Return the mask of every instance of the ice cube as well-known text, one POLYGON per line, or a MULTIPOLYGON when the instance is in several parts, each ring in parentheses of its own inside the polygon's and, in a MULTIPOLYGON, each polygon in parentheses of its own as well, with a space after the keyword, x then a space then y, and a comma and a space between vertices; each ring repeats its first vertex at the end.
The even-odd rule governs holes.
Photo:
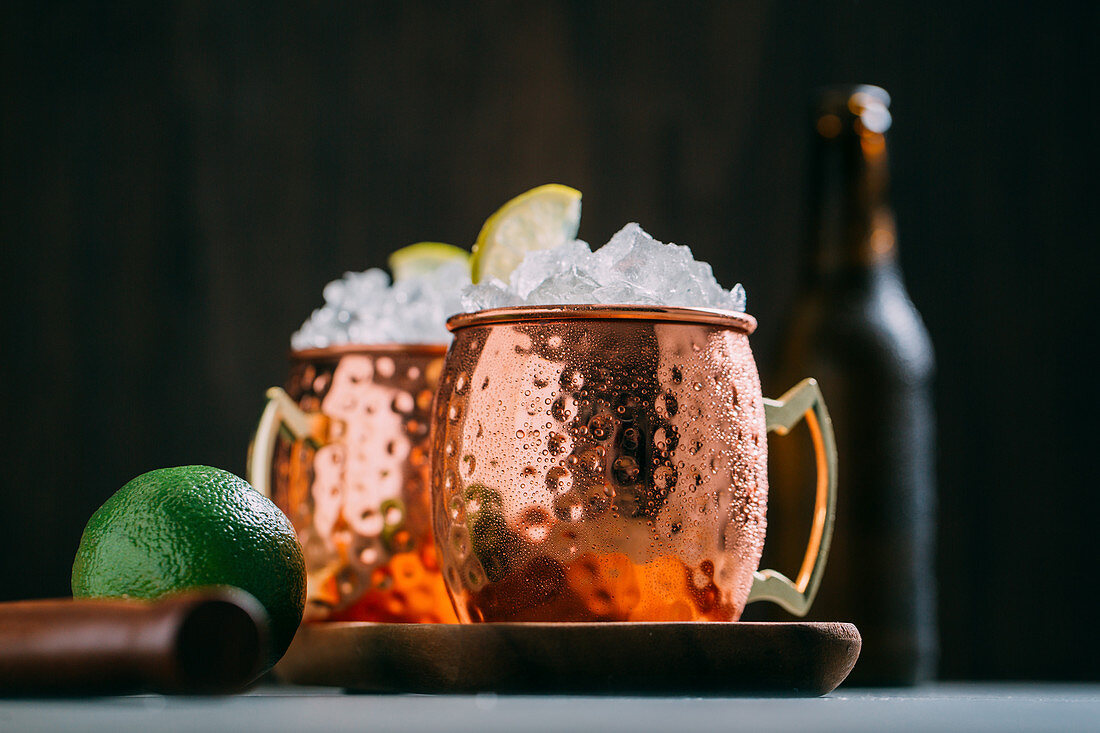
POLYGON ((599 286, 598 282, 586 274, 577 267, 573 266, 564 271, 558 272, 542 281, 526 298, 526 302, 532 305, 566 303, 576 304, 593 303, 593 293, 599 286))
POLYGON ((595 267, 601 272, 608 272, 615 263, 619 261, 629 254, 637 242, 646 240, 653 241, 651 237, 636 223, 628 223, 612 236, 608 243, 594 252, 594 259, 595 267))
POLYGON ((507 307, 522 304, 523 300, 503 282, 496 278, 490 278, 489 280, 470 287, 463 291, 461 302, 462 310, 469 312, 493 308, 507 307))
POLYGON ((616 282, 609 285, 601 286, 593 292, 594 302, 601 304, 623 304, 658 305, 662 304, 662 298, 653 292, 627 282, 616 282))
POLYGON ((636 224, 629 224, 614 236, 610 242, 598 252, 598 270, 596 276, 604 286, 617 282, 628 282, 654 292, 667 292, 682 276, 684 270, 694 261, 688 248, 672 244, 663 244, 654 239, 636 224), (611 253, 602 252, 611 246, 611 253))
POLYGON ((747 307, 747 295, 745 290, 741 283, 737 283, 726 295, 725 305, 719 306, 733 311, 744 312, 747 307))
POLYGON ((342 307, 347 288, 347 284, 342 280, 337 280, 331 282, 326 285, 323 291, 323 297, 325 302, 330 305, 336 307, 342 307))
POLYGON ((585 241, 575 240, 554 248, 534 251, 527 254, 519 265, 511 274, 509 284, 510 289, 522 298, 527 298, 532 291, 547 278, 574 268, 582 268, 591 256, 591 251, 585 241))

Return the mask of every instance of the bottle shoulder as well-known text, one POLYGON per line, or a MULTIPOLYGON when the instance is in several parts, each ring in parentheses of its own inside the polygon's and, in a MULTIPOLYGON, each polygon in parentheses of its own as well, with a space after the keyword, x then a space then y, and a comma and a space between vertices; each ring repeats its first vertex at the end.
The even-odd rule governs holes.
POLYGON ((932 378, 934 371, 934 352, 929 332, 899 277, 887 273, 866 287, 822 286, 811 288, 795 302, 781 342, 783 362, 830 363, 887 372, 906 382, 921 382, 932 378))

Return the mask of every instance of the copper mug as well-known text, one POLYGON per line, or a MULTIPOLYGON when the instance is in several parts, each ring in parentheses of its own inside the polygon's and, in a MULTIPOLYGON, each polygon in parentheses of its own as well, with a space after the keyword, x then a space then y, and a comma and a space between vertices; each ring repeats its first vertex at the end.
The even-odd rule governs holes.
POLYGON ((304 550, 307 573, 306 620, 406 622, 453 622, 455 618, 437 560, 430 515, 429 460, 430 409, 446 347, 442 345, 390 345, 382 346, 342 346, 294 352, 286 389, 272 388, 249 451, 248 475, 253 487, 273 499, 292 521, 304 550))
POLYGON ((801 616, 808 611, 821 578, 831 537, 836 493, 836 454, 830 420, 816 382, 807 378, 778 400, 764 400, 748 338, 757 322, 749 315, 689 308, 632 306, 524 306, 454 316, 447 323, 455 338, 448 352, 434 406, 431 454, 435 533, 444 575, 460 621, 734 621, 749 601, 770 600, 801 616), (758 570, 766 529, 768 431, 784 434, 803 418, 811 429, 818 465, 815 515, 805 559, 794 581, 774 570, 758 570))

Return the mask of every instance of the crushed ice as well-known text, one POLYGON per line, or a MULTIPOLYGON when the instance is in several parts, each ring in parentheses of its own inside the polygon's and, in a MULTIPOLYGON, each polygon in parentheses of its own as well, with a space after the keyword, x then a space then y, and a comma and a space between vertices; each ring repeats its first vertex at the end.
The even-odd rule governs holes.
POLYGON ((607 244, 593 252, 585 242, 578 240, 550 249, 530 252, 513 272, 507 284, 495 278, 466 288, 462 295, 462 309, 468 312, 490 308, 520 305, 564 304, 624 304, 702 307, 733 311, 745 311, 747 294, 739 283, 727 292, 716 280, 709 264, 695 260, 688 246, 660 243, 635 223, 630 223, 615 234, 607 244))
POLYGON ((452 338, 445 326, 446 318, 461 311, 461 292, 470 282, 469 268, 464 262, 446 264, 429 273, 392 284, 386 271, 375 268, 359 273, 348 273, 324 287, 324 302, 291 338, 292 349, 299 350, 343 344, 418 343, 448 343, 452 338))
POLYGON ((377 268, 358 273, 348 273, 324 287, 324 302, 291 338, 292 349, 299 350, 345 344, 414 343, 447 343, 452 338, 445 325, 447 317, 456 313, 519 305, 564 304, 623 304, 701 307, 744 312, 747 298, 740 283, 727 292, 717 282, 709 264, 695 260, 689 247, 656 241, 637 224, 631 222, 614 235, 608 243, 593 253, 586 242, 575 240, 554 248, 528 253, 506 283, 494 278, 472 286, 466 263, 448 263, 432 272, 391 285, 387 272, 377 268))

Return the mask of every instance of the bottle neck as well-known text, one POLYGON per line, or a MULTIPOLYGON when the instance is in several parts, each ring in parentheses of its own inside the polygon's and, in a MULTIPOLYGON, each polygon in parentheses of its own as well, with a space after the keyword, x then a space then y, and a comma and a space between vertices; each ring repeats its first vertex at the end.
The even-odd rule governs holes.
POLYGON ((822 125, 819 120, 814 161, 814 179, 810 240, 809 275, 812 282, 827 282, 881 269, 892 269, 897 258, 896 231, 893 212, 889 205, 888 188, 889 181, 885 135, 870 131, 858 124, 831 127, 822 125))

